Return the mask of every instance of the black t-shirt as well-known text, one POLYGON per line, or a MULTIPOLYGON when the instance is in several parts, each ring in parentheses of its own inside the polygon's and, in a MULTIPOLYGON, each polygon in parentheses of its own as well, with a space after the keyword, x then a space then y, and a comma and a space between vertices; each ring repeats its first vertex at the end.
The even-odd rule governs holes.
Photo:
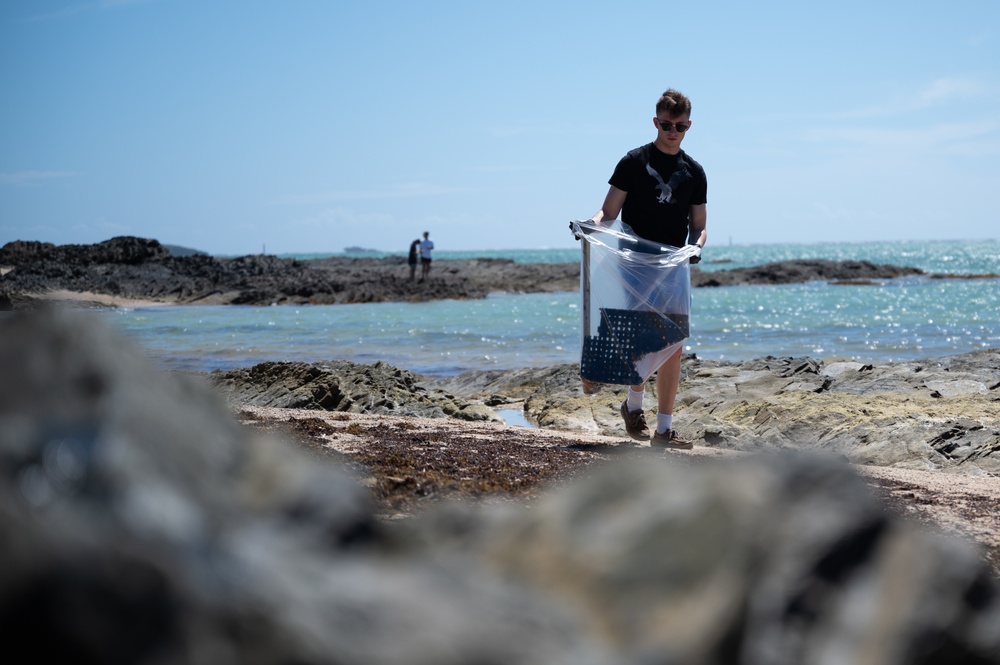
POLYGON ((687 244, 689 233, 689 206, 707 203, 707 180, 704 169, 682 150, 676 155, 667 155, 650 143, 627 153, 618 163, 609 181, 611 185, 628 193, 621 214, 622 221, 630 226, 639 237, 677 247, 687 244))

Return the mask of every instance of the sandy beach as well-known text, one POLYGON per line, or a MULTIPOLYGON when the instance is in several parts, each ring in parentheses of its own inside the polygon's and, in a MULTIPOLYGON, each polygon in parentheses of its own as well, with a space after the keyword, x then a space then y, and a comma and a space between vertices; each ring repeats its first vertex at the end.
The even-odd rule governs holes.
POLYGON ((73 291, 65 289, 56 289, 56 290, 27 294, 27 297, 43 301, 66 304, 70 306, 85 307, 132 308, 158 306, 176 304, 166 301, 143 298, 133 298, 89 291, 73 291))

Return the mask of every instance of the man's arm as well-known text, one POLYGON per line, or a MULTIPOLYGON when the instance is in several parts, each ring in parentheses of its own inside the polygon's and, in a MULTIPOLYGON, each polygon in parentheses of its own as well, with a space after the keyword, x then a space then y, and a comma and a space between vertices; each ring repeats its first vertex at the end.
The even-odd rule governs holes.
POLYGON ((689 243, 698 245, 703 248, 707 241, 707 213, 706 204, 690 205, 689 216, 689 243))
POLYGON ((608 193, 601 209, 594 214, 592 218, 597 224, 601 224, 605 219, 609 223, 617 218, 624 204, 627 194, 627 192, 610 185, 608 193))

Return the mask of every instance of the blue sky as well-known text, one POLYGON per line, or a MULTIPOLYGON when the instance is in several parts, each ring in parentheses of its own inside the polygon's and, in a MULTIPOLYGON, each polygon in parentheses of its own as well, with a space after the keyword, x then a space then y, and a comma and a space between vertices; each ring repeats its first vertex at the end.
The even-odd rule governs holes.
POLYGON ((401 252, 426 229, 441 250, 573 247, 568 220, 589 216, 601 205, 611 171, 625 151, 654 139, 654 101, 669 86, 692 98, 694 125, 683 146, 707 170, 709 244, 1000 238, 1000 3, 987 1, 691 2, 401 2, 208 0, 3 0, 0 11, 0 245, 14 239, 87 244, 120 235, 135 235, 221 254, 335 252, 352 245, 401 252))

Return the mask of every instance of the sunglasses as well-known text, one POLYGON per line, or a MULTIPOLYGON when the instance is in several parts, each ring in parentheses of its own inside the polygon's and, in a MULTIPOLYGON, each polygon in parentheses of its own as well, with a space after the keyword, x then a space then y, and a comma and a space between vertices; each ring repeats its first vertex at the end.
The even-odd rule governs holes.
POLYGON ((656 120, 659 127, 664 131, 668 132, 674 128, 679 133, 684 133, 692 125, 689 123, 682 123, 680 122, 676 123, 662 121, 657 118, 656 120))

